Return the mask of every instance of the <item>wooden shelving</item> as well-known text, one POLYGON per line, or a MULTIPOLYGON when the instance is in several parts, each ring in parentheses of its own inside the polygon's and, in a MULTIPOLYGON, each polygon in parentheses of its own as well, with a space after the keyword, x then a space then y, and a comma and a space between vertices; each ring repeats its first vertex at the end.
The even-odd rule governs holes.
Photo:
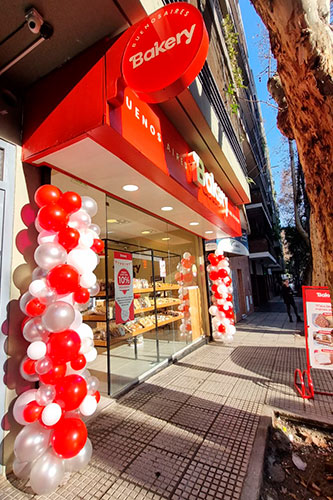
MULTIPOLYGON (((156 292, 163 291, 173 290, 177 290, 179 289, 179 285, 174 285, 170 284, 162 287, 156 287, 156 292)), ((154 288, 152 287, 148 288, 136 289, 133 289, 133 293, 135 294, 146 293, 150 293, 154 292, 154 288)))
MULTIPOLYGON (((89 315, 84 315, 83 318, 84 321, 106 321, 106 316, 104 315, 91 314, 89 315)), ((178 305, 182 302, 178 299, 174 299, 174 300, 164 304, 157 304, 156 309, 161 309, 171 307, 177 305, 178 305)), ((150 307, 138 309, 135 309, 134 313, 135 315, 147 312, 150 312, 155 310, 154 306, 150 306, 150 307)))
MULTIPOLYGON (((123 336, 115 337, 111 338, 111 344, 112 342, 113 341, 119 341, 128 339, 155 329, 155 324, 150 326, 136 330, 123 336)), ((183 318, 183 314, 178 316, 164 321, 158 322, 158 328, 165 326, 168 324, 175 322, 183 318)), ((98 347, 105 347, 107 346, 106 341, 97 339, 94 340, 94 345, 98 347)))

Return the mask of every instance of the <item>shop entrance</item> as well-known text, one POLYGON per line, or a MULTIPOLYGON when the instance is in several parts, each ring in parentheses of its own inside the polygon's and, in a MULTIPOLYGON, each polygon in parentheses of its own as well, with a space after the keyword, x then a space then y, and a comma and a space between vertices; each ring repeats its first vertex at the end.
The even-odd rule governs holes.
POLYGON ((194 343, 200 344, 208 333, 207 320, 206 289, 202 241, 199 237, 160 218, 155 217, 55 171, 52 182, 64 191, 70 190, 95 198, 99 206, 99 211, 93 221, 101 227, 101 237, 105 242, 105 250, 95 271, 100 289, 96 297, 92 297, 82 312, 84 321, 93 329, 94 343, 98 353, 97 359, 88 365, 89 371, 101 381, 100 391, 113 396, 126 390, 131 386, 144 378, 194 343), (115 299, 115 258, 118 252, 130 255, 132 265, 134 317, 121 323, 117 317, 115 299), (185 284, 179 278, 179 271, 184 255, 191 256, 191 280, 185 284))

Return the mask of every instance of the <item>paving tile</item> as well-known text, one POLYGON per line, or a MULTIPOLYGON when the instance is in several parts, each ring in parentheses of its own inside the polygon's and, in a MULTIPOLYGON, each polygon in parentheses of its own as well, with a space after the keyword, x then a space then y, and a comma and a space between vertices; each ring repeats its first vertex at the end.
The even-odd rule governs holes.
POLYGON ((181 402, 163 399, 156 396, 152 398, 146 403, 139 410, 147 415, 155 417, 167 421, 181 408, 182 404, 181 402))
POLYGON ((196 431, 192 431, 187 428, 179 426, 180 425, 167 424, 153 439, 150 444, 155 447, 160 448, 179 455, 191 457, 199 447, 203 440, 204 436, 204 432, 196 431))
POLYGON ((235 440, 241 440, 245 439, 252 443, 257 429, 262 411, 263 405, 256 402, 252 402, 234 399, 229 398, 214 422, 209 431, 210 433, 229 437, 235 440))
POLYGON ((110 433, 107 440, 101 441, 95 446, 92 461, 92 465, 112 474, 118 474, 125 469, 128 465, 142 450, 145 446, 145 443, 137 440, 114 433, 110 433))
POLYGON ((200 390, 196 390, 194 394, 187 399, 187 404, 193 406, 201 408, 210 410, 215 412, 219 412, 222 408, 227 398, 226 396, 222 396, 218 394, 214 394, 205 392, 200 390))
POLYGON ((239 440, 232 439, 232 437, 208 433, 196 454, 194 460, 219 468, 224 469, 231 474, 237 474, 241 471, 245 471, 247 467, 252 447, 253 439, 249 441, 247 435, 239 436, 239 440))
POLYGON ((187 470, 171 498, 173 500, 221 500, 237 500, 240 496, 240 487, 243 481, 245 475, 245 471, 239 471, 238 475, 234 474, 233 478, 228 471, 193 460, 187 470))
POLYGON ((152 446, 147 446, 145 450, 136 458, 126 470, 122 477, 132 483, 143 487, 153 492, 168 498, 171 494, 181 479, 182 475, 189 463, 189 460, 183 457, 152 446))
POLYGON ((186 404, 181 407, 181 409, 171 418, 170 422, 177 425, 178 424, 188 429, 192 429, 196 431, 208 431, 216 417, 217 413, 206 409, 192 406, 186 404))
POLYGON ((146 414, 139 411, 122 422, 114 431, 115 434, 118 434, 127 438, 131 438, 144 443, 149 443, 155 436, 167 423, 163 420, 159 419, 149 416, 146 414))

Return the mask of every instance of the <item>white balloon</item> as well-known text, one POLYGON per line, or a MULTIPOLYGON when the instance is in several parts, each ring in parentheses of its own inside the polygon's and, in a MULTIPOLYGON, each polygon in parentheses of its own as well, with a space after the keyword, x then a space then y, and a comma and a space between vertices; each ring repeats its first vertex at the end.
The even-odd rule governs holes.
POLYGON ((81 413, 85 416, 89 416, 93 414, 96 410, 97 408, 97 403, 95 397, 91 395, 87 395, 82 402, 79 408, 81 413))
POLYGON ((29 478, 32 466, 34 462, 21 462, 15 457, 14 461, 13 462, 13 471, 16 477, 20 479, 26 480, 29 478))
POLYGON ((81 209, 71 214, 69 219, 68 226, 73 227, 71 228, 79 229, 87 227, 91 225, 91 218, 89 214, 84 210, 81 209))
POLYGON ((68 264, 76 268, 79 273, 82 274, 93 271, 97 265, 98 261, 96 253, 93 250, 80 248, 75 248, 68 254, 67 261, 68 264))
POLYGON ((17 398, 14 404, 13 409, 13 415, 17 423, 21 425, 26 425, 30 422, 25 421, 23 417, 23 412, 27 404, 32 401, 35 401, 35 395, 37 391, 36 389, 31 389, 26 391, 17 398))
POLYGON ((97 238, 98 238, 101 232, 101 231, 100 227, 96 224, 92 224, 89 226, 89 230, 90 229, 96 233, 97 234, 97 238))
POLYGON ((41 418, 44 424, 48 426, 52 426, 57 423, 60 419, 62 415, 62 410, 60 406, 56 403, 51 403, 46 406, 45 407, 43 411, 42 410, 41 418))
POLYGON ((72 324, 70 325, 69 329, 74 330, 78 330, 80 326, 81 326, 83 321, 82 316, 82 314, 76 309, 74 309, 75 313, 75 318, 72 324))
POLYGON ((35 297, 38 297, 41 293, 43 291, 47 288, 46 280, 44 279, 36 279, 31 282, 29 288, 29 293, 35 297))
POLYGON ((94 338, 92 329, 88 324, 84 323, 82 323, 76 330, 81 339, 88 338, 92 339, 94 338))
POLYGON ((44 277, 48 274, 48 271, 39 267, 37 267, 33 270, 32 275, 32 280, 42 279, 44 277))
POLYGON ((86 211, 90 216, 90 217, 94 217, 96 214, 98 210, 98 207, 96 202, 93 198, 86 196, 82 196, 82 209, 86 211))
POLYGON ((84 355, 86 359, 87 363, 92 362, 97 358, 97 350, 94 348, 87 353, 84 353, 84 355))
POLYGON ((42 232, 44 230, 40 225, 38 219, 38 217, 36 217, 35 222, 34 224, 36 229, 38 232, 42 232))
POLYGON ((56 241, 57 237, 57 233, 50 231, 42 230, 39 234, 37 238, 38 244, 41 245, 45 243, 52 243, 56 241))
POLYGON ((44 342, 40 341, 35 341, 30 344, 27 350, 27 354, 29 358, 34 360, 38 360, 44 357, 46 353, 47 349, 46 345, 44 342))
POLYGON ((97 279, 95 274, 92 272, 88 272, 83 274, 82 275, 80 278, 80 286, 81 286, 88 289, 92 287, 96 284, 97 279))
POLYGON ((210 305, 209 312, 210 314, 214 316, 218 313, 218 309, 217 306, 212 305, 211 307, 210 305))
POLYGON ((183 255, 184 260, 185 259, 187 259, 192 256, 191 255, 189 252, 185 252, 183 255))
POLYGON ((74 304, 73 293, 69 293, 69 294, 61 296, 60 300, 63 302, 65 302, 73 306, 74 304))
POLYGON ((94 347, 94 343, 92 339, 87 337, 86 337, 82 339, 81 340, 81 344, 79 352, 81 354, 85 354, 89 352, 94 347))
POLYGON ((78 246, 79 248, 90 249, 94 242, 94 239, 98 238, 98 235, 93 231, 88 228, 89 229, 80 229, 80 237, 78 246))

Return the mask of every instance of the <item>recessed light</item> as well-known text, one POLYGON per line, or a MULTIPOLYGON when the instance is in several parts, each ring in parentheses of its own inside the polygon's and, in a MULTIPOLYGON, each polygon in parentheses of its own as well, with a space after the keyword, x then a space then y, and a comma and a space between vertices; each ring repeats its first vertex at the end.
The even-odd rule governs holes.
POLYGON ((119 221, 116 219, 107 219, 107 222, 110 223, 116 223, 119 221))
POLYGON ((161 210, 164 211, 172 211, 173 209, 174 208, 169 206, 168 206, 161 207, 161 210))
POLYGON ((191 226, 195 226, 199 225, 199 222, 192 222, 188 224, 191 226))
POLYGON ((133 192, 138 190, 140 188, 136 185, 131 185, 131 184, 129 185, 124 185, 122 188, 124 191, 133 192))
POLYGON ((161 239, 163 240, 161 241, 166 241, 170 240, 170 237, 165 237, 161 239))
POLYGON ((206 231, 205 230, 205 234, 213 234, 214 231, 210 230, 206 231))
POLYGON ((141 234, 149 234, 152 232, 148 230, 144 230, 146 231, 142 231, 141 234))

